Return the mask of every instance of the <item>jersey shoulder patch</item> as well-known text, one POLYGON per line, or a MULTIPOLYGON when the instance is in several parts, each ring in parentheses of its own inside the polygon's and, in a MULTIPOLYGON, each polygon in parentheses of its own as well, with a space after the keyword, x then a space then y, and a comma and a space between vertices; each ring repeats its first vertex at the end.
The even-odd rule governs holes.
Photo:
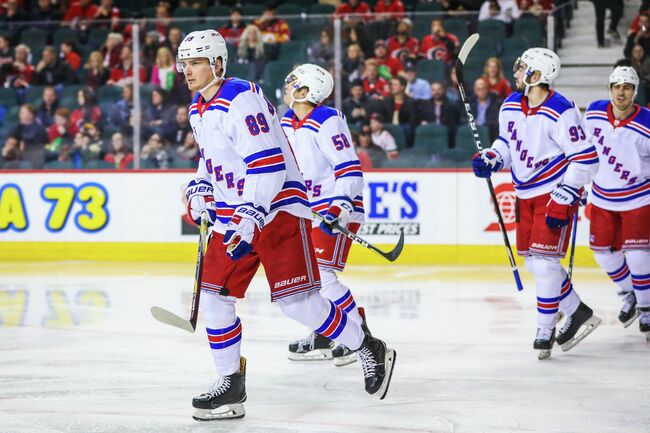
POLYGON ((648 130, 650 130, 650 111, 648 108, 641 106, 639 112, 633 122, 635 122, 639 124, 648 130))
POLYGON ((318 105, 320 106, 315 107, 313 112, 309 118, 314 121, 320 125, 322 125, 324 122, 332 117, 342 116, 342 114, 335 109, 331 107, 323 105, 318 105))
POLYGON ((519 92, 514 92, 509 95, 506 98, 503 103, 513 102, 520 103, 523 97, 523 93, 519 92))
POLYGON ((607 107, 610 101, 606 100, 598 100, 589 104, 589 105, 586 110, 586 112, 599 111, 605 112, 607 111, 607 107))
POLYGON ((566 111, 575 107, 574 103, 562 95, 556 92, 554 92, 552 96, 548 99, 544 106, 556 112, 560 115, 566 111))
POLYGON ((219 99, 222 99, 227 101, 231 101, 240 94, 250 91, 254 93, 260 93, 260 88, 257 84, 244 80, 237 78, 228 78, 222 88, 219 95, 219 99))

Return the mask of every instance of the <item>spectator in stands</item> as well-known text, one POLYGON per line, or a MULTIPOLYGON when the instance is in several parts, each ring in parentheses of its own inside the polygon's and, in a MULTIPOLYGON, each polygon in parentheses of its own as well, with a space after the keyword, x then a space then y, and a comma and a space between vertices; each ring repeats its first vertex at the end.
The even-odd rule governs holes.
POLYGON ((356 23, 362 20, 367 21, 371 20, 371 9, 368 4, 360 0, 349 0, 340 4, 335 11, 335 17, 342 17, 345 22, 352 24, 356 23))
POLYGON ((171 156, 166 143, 160 134, 154 133, 149 138, 146 143, 142 148, 141 155, 141 159, 148 162, 155 167, 161 169, 168 169, 171 162, 171 156))
POLYGON ((498 95, 499 99, 505 99, 512 91, 511 85, 504 75, 501 61, 495 57, 489 57, 484 64, 484 72, 483 77, 489 86, 489 90, 498 95))
POLYGON ((387 119, 387 122, 396 125, 400 125, 404 131, 406 137, 407 147, 411 147, 413 143, 415 127, 419 122, 420 114, 419 116, 417 104, 413 99, 406 95, 406 87, 407 83, 405 78, 401 76, 391 78, 390 87, 391 96, 385 99, 383 112, 386 114, 383 119, 387 119))
POLYGON ((404 65, 405 66, 403 74, 407 82, 406 93, 407 95, 415 100, 427 100, 432 98, 430 85, 426 80, 417 77, 416 66, 417 59, 413 58, 407 58, 404 65))
POLYGON ((353 134, 353 143, 356 139, 355 147, 362 167, 362 171, 365 171, 370 168, 377 167, 381 167, 383 163, 387 158, 385 151, 381 148, 373 143, 370 128, 367 124, 359 132, 355 137, 353 134))
POLYGON ((91 123, 95 125, 100 125, 102 120, 102 114, 100 109, 97 105, 96 97, 94 93, 91 89, 86 88, 78 91, 77 98, 78 107, 70 113, 70 131, 73 136, 80 130, 82 126, 88 123, 91 123))
POLYGON ((449 101, 455 104, 460 103, 461 97, 460 99, 460 94, 458 82, 456 74, 455 68, 451 68, 450 73, 450 85, 447 87, 446 96, 449 101))
POLYGON ((155 63, 152 69, 150 83, 156 86, 160 87, 168 92, 172 90, 176 82, 175 61, 169 48, 164 46, 159 48, 156 57, 155 63))
POLYGON ((188 109, 186 105, 179 105, 176 110, 174 121, 167 136, 165 137, 169 142, 172 147, 182 146, 187 135, 192 133, 192 129, 189 122, 188 109))
POLYGON ((334 48, 331 30, 329 28, 321 29, 320 37, 308 50, 309 62, 329 65, 334 61, 334 48))
POLYGON ((167 103, 167 92, 160 88, 156 88, 152 91, 150 104, 143 113, 143 120, 144 132, 146 136, 155 133, 159 134, 163 137, 167 136, 173 131, 175 118, 176 107, 167 103))
POLYGON ((120 26, 120 9, 113 5, 113 0, 101 0, 96 12, 93 18, 96 21, 106 21, 104 22, 99 22, 95 25, 98 27, 105 28, 109 28, 114 31, 118 31, 120 26))
POLYGON ((347 35, 345 39, 348 45, 355 43, 360 46, 364 56, 364 58, 371 58, 374 54, 374 39, 372 41, 366 25, 362 23, 355 24, 357 25, 347 27, 347 35))
POLYGON ((404 18, 405 12, 405 7, 401 0, 379 0, 375 7, 375 19, 382 20, 386 19, 393 20, 398 20, 404 18))
POLYGON ((650 90, 650 58, 646 54, 642 45, 637 44, 632 48, 631 59, 632 66, 637 73, 637 74, 644 85, 647 94, 650 90))
POLYGON ((605 41, 604 34, 606 9, 610 9, 610 23, 608 31, 608 34, 618 41, 620 41, 621 37, 617 29, 620 20, 623 14, 623 0, 593 0, 596 18, 596 33, 598 45, 599 48, 605 48, 605 41))
POLYGON ((109 70, 104 66, 103 57, 100 51, 93 51, 89 56, 87 63, 84 67, 85 71, 85 84, 89 87, 96 91, 101 86, 105 85, 109 78, 109 70))
POLYGON ((234 6, 230 12, 230 19, 228 23, 218 29, 219 33, 223 36, 229 46, 237 47, 239 43, 241 35, 248 24, 242 19, 242 9, 238 6, 234 6))
POLYGON ((166 39, 171 21, 171 5, 166 1, 159 1, 156 7, 155 12, 154 29, 158 34, 159 38, 159 42, 163 43, 166 39))
POLYGON ((383 78, 379 76, 379 66, 376 59, 367 59, 364 63, 364 73, 363 77, 364 91, 371 99, 382 99, 390 95, 390 90, 388 82, 383 78))
POLYGON ((19 98, 20 99, 24 98, 24 93, 29 86, 32 80, 34 72, 34 68, 30 59, 30 50, 28 46, 24 44, 18 44, 15 49, 15 58, 8 76, 6 80, 7 87, 13 87, 20 93, 19 98))
POLYGON ((266 60, 263 41, 261 32, 256 25, 248 25, 241 36, 240 42, 237 51, 237 59, 239 63, 248 63, 253 65, 255 71, 254 76, 257 81, 261 78, 266 60))
POLYGON ((64 107, 56 109, 53 124, 48 127, 48 135, 49 141, 48 148, 52 153, 60 154, 62 150, 70 147, 74 139, 74 135, 70 133, 70 121, 69 123, 70 110, 64 107))
POLYGON ((481 6, 478 19, 480 21, 490 19, 498 20, 503 22, 506 24, 511 24, 513 20, 519 19, 521 12, 516 1, 514 0, 485 0, 481 6))
POLYGON ((100 49, 104 59, 103 62, 104 66, 110 70, 111 68, 118 67, 120 63, 120 59, 122 48, 124 45, 124 39, 122 35, 118 33, 108 33, 105 44, 100 49))
POLYGON ((624 51, 625 58, 630 60, 633 46, 637 44, 641 45, 646 53, 650 53, 650 15, 646 13, 642 13, 639 17, 639 30, 629 34, 624 51))
POLYGON ((14 61, 14 54, 11 45, 11 41, 8 35, 0 35, 0 85, 4 85, 6 80, 6 75, 11 71, 12 65, 14 61))
POLYGON ((190 161, 198 163, 200 157, 200 153, 198 145, 194 139, 193 133, 190 129, 190 132, 185 136, 183 141, 177 149, 176 155, 177 159, 181 160, 190 161))
POLYGON ((103 141, 101 137, 101 129, 96 125, 92 123, 85 123, 76 133, 69 154, 69 158, 73 163, 75 168, 82 168, 90 161, 100 160, 104 159, 105 150, 103 141))
POLYGON ((45 161, 45 145, 48 141, 48 136, 44 127, 37 122, 35 116, 36 112, 33 106, 25 104, 20 107, 19 114, 19 123, 9 131, 8 137, 5 143, 5 147, 8 151, 16 148, 19 154, 19 159, 30 161, 35 168, 42 168, 45 161))
POLYGON ((459 108, 456 104, 449 101, 446 95, 446 89, 444 83, 435 81, 431 83, 432 98, 428 101, 422 101, 420 106, 422 113, 423 124, 434 124, 443 125, 447 127, 450 146, 453 147, 453 141, 459 121, 459 108))
POLYGON ((123 134, 119 132, 115 132, 111 137, 111 150, 103 156, 105 161, 114 165, 116 169, 124 170, 128 168, 129 163, 133 162, 134 156, 127 145, 126 140, 123 134))
POLYGON ((456 54, 459 47, 459 41, 457 37, 450 33, 446 32, 442 19, 438 18, 434 18, 431 23, 431 33, 423 38, 419 48, 420 55, 428 59, 432 59, 441 60, 449 64, 456 58, 456 54))
POLYGON ((470 100, 471 109, 477 125, 486 127, 491 143, 497 138, 499 126, 498 123, 499 110, 502 102, 497 95, 489 90, 489 86, 485 79, 479 77, 474 84, 474 96, 470 100))
POLYGON ((39 27, 50 33, 56 30, 59 26, 63 16, 59 8, 55 6, 52 0, 38 0, 36 7, 30 12, 30 19, 33 21, 40 22, 39 27), (45 24, 50 23, 52 24, 45 24))
POLYGON ((418 53, 419 43, 417 39, 411 35, 412 22, 407 17, 399 21, 397 25, 396 34, 387 39, 387 49, 391 57, 397 58, 403 61, 408 57, 415 57, 418 53))
POLYGON ((73 72, 76 72, 80 68, 82 60, 80 55, 76 51, 74 41, 68 40, 61 43, 60 48, 60 57, 63 61, 69 65, 73 72))
POLYGON ((361 126, 367 121, 368 115, 367 106, 368 102, 368 98, 364 92, 364 84, 362 79, 356 79, 351 84, 349 96, 343 100, 342 107, 344 115, 349 123, 361 126))
POLYGON ((20 5, 19 0, 7 0, 4 4, 4 14, 0 14, 0 23, 2 23, 2 27, 10 32, 11 36, 16 39, 24 27, 24 22, 28 20, 29 16, 25 10, 20 5))
POLYGON ((43 50, 42 59, 37 65, 33 80, 33 84, 38 85, 51 85, 53 86, 67 84, 73 84, 76 80, 74 73, 68 65, 57 58, 57 54, 55 50, 52 46, 46 46, 43 50))
POLYGON ((262 40, 265 45, 265 49, 268 56, 272 59, 277 59, 279 52, 279 45, 290 40, 291 35, 288 23, 282 19, 277 18, 277 6, 273 3, 268 3, 264 6, 264 10, 260 19, 254 21, 254 23, 260 30, 262 34, 262 40))
POLYGON ((351 43, 347 48, 342 64, 342 69, 345 76, 346 76, 349 82, 362 77, 363 73, 364 58, 361 46, 357 43, 351 43))
MULTIPOLYGON (((121 63, 117 67, 111 68, 109 78, 106 84, 113 85, 123 86, 132 83, 134 74, 133 67, 133 62, 132 49, 130 45, 124 45, 121 50, 121 63)), ((146 78, 146 73, 144 67, 141 66, 139 72, 139 78, 141 83, 145 82, 146 78)))
POLYGON ((66 25, 78 30, 85 31, 87 30, 90 23, 96 16, 98 7, 92 3, 92 0, 73 0, 68 7, 64 16, 62 25, 66 25))
POLYGON ((130 120, 133 107, 133 88, 131 84, 124 86, 122 92, 122 98, 114 103, 110 115, 109 121, 112 126, 119 129, 126 134, 130 134, 131 130, 130 120))
POLYGON ((389 56, 385 41, 380 39, 375 42, 374 57, 379 67, 379 74, 384 78, 389 79, 399 74, 403 70, 403 66, 400 60, 397 58, 389 56))
POLYGON ((373 143, 384 151, 388 159, 397 159, 399 152, 397 145, 394 138, 390 132, 384 129, 384 121, 383 116, 379 113, 373 113, 370 117, 370 124, 371 138, 373 143))
POLYGON ((179 46, 183 39, 183 35, 182 30, 176 27, 173 27, 169 29, 167 38, 166 45, 170 50, 175 58, 177 54, 179 46))
POLYGON ((59 106, 57 95, 55 88, 51 86, 46 86, 42 92, 42 102, 38 110, 37 115, 37 119, 41 125, 42 125, 46 128, 53 124, 55 114, 59 106))

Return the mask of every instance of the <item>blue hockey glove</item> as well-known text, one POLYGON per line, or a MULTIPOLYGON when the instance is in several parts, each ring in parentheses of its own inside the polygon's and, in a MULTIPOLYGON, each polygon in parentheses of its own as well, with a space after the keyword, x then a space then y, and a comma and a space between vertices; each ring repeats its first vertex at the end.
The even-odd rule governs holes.
POLYGON ((499 171, 503 166, 503 161, 498 153, 490 149, 485 149, 475 154, 472 159, 472 166, 475 176, 483 178, 489 178, 493 172, 499 171))
POLYGON ((227 246, 227 254, 231 260, 236 261, 248 254, 252 251, 252 244, 256 229, 261 231, 264 226, 265 215, 254 207, 249 205, 242 205, 236 209, 230 221, 227 225, 223 243, 227 246))
POLYGON ((582 194, 580 190, 567 185, 560 184, 551 192, 550 197, 546 210, 546 223, 549 228, 555 229, 568 225, 579 206, 579 202, 582 194))
POLYGON ((210 182, 203 179, 195 179, 190 181, 186 189, 185 195, 187 203, 187 215, 189 219, 193 221, 196 225, 200 225, 200 216, 203 211, 207 211, 208 213, 209 224, 213 225, 216 219, 216 204, 213 195, 213 187, 210 182))
POLYGON ((320 223, 320 229, 331 236, 335 236, 339 233, 331 227, 336 223, 343 228, 347 228, 353 209, 352 205, 349 201, 337 199, 332 201, 324 218, 325 220, 320 223))

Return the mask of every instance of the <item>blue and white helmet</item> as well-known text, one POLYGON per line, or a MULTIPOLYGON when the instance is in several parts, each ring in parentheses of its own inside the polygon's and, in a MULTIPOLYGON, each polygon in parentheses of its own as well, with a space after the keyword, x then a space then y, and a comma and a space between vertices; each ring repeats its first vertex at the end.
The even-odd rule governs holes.
POLYGON ((639 78, 634 68, 629 66, 620 66, 615 68, 613 72, 610 74, 609 79, 608 89, 611 95, 611 89, 612 85, 617 84, 632 84, 634 87, 634 99, 636 98, 639 85, 639 78))
POLYGON ((183 40, 179 46, 177 55, 176 68, 179 73, 183 73, 184 69, 182 61, 197 58, 207 58, 213 70, 214 80, 203 89, 201 91, 206 89, 225 77, 226 71, 228 54, 225 40, 220 33, 215 30, 201 30, 189 33, 183 40), (217 77, 214 69, 218 58, 222 58, 222 72, 221 77, 217 77))
POLYGON ((525 73, 527 78, 531 76, 536 71, 540 71, 540 79, 535 83, 528 83, 527 79, 525 80, 527 87, 534 86, 540 84, 546 84, 550 86, 558 76, 560 71, 561 63, 559 56, 551 50, 544 48, 529 48, 516 61, 514 67, 514 71, 518 70, 522 63, 526 65, 525 73))
POLYGON ((333 78, 329 72, 320 66, 312 64, 303 64, 294 69, 285 79, 285 85, 293 86, 291 95, 292 99, 291 106, 295 102, 301 102, 306 101, 315 104, 319 104, 331 95, 334 85, 333 78), (293 98, 293 94, 298 90, 306 86, 309 90, 305 98, 299 100, 293 98))

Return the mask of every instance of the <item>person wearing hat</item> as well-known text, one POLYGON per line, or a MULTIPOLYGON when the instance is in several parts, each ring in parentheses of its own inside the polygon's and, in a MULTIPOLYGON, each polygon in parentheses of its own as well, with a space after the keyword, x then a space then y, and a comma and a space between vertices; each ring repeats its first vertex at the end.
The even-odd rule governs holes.
POLYGON ((375 57, 373 57, 377 60, 380 70, 380 75, 384 76, 384 78, 390 78, 395 76, 399 74, 404 68, 401 61, 394 57, 388 56, 388 51, 385 40, 380 39, 375 42, 374 49, 375 57), (390 76, 385 77, 381 70, 385 68, 390 76))
POLYGON ((417 56, 419 45, 418 39, 411 35, 412 24, 411 20, 407 18, 403 18, 398 22, 395 35, 388 38, 386 43, 388 52, 391 57, 399 58, 401 60, 405 57, 413 57, 417 56))
POLYGON ((405 67, 403 75, 407 82, 406 94, 415 100, 429 100, 432 96, 429 84, 426 80, 417 77, 416 66, 417 62, 415 58, 407 58, 404 64, 405 67))

